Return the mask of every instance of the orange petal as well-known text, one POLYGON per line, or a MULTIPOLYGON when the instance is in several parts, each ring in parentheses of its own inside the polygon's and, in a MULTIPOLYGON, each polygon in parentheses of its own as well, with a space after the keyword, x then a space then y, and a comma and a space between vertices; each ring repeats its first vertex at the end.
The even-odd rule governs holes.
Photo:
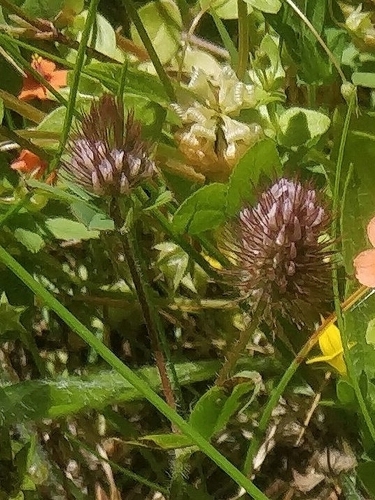
POLYGON ((375 249, 371 249, 361 252, 354 260, 354 265, 356 272, 356 277, 361 284, 370 287, 375 287, 375 249))
POLYGON ((48 165, 36 155, 28 150, 22 150, 18 158, 11 164, 11 168, 20 172, 25 173, 36 173, 40 177, 48 165))
POLYGON ((372 218, 367 227, 367 233, 369 240, 374 248, 375 246, 375 217, 373 218, 372 218))
POLYGON ((18 97, 21 100, 27 101, 28 100, 34 99, 47 100, 47 93, 46 88, 38 84, 39 85, 32 88, 23 88, 20 93, 18 97))
POLYGON ((53 74, 56 68, 56 64, 51 61, 44 59, 40 57, 34 57, 31 64, 33 68, 34 69, 40 73, 41 75, 47 79, 53 74))
POLYGON ((67 86, 67 77, 68 71, 66 70, 56 70, 51 76, 50 80, 50 84, 56 89, 67 86))

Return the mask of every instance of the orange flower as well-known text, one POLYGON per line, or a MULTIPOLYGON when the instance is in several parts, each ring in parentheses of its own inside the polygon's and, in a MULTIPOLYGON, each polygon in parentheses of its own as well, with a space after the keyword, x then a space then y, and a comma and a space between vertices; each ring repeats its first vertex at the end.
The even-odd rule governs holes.
MULTIPOLYGON (((370 287, 375 287, 375 248, 371 248, 373 249, 362 251, 354 260, 354 265, 356 272, 356 276, 359 282, 363 285, 370 287)), ((373 247, 375 247, 375 217, 372 218, 367 227, 367 233, 369 240, 373 247)))
POLYGON ((29 174, 35 178, 40 178, 43 174, 47 167, 47 163, 39 158, 39 157, 30 151, 23 149, 16 160, 12 162, 11 167, 14 170, 24 173, 29 174))
MULTIPOLYGON (((54 89, 58 90, 59 88, 67 85, 67 70, 56 70, 56 64, 39 56, 35 55, 32 58, 31 64, 32 68, 38 72, 41 76, 47 80, 54 89)), ((47 88, 40 83, 31 75, 27 75, 24 79, 22 89, 18 97, 22 100, 29 100, 34 98, 42 100, 48 100, 47 92, 47 88)))

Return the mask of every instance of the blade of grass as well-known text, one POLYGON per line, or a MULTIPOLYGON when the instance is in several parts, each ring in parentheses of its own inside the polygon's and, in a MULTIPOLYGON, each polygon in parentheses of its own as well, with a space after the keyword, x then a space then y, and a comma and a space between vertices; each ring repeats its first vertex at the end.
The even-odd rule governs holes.
POLYGON ((9 109, 14 111, 33 122, 38 124, 45 118, 46 114, 33 106, 25 102, 21 101, 11 94, 4 90, 0 89, 0 98, 4 101, 4 105, 9 109))
POLYGON ((243 0, 237 0, 238 12, 238 35, 239 39, 238 44, 238 55, 237 76, 240 81, 244 80, 249 58, 249 29, 248 20, 247 3, 243 0))
MULTIPOLYGON (((340 300, 338 270, 338 263, 334 260, 332 274, 335 310, 337 317, 337 324, 341 334, 345 360, 347 367, 349 379, 352 385, 363 417, 374 444, 375 444, 375 427, 361 391, 351 356, 349 346, 349 340, 345 324, 345 320, 340 307, 340 300)), ((339 222, 341 217, 343 205, 340 206, 340 185, 342 174, 342 168, 346 143, 350 125, 351 118, 356 104, 356 92, 353 92, 350 98, 343 126, 336 165, 335 178, 333 192, 333 208, 334 220, 332 226, 332 238, 335 243, 336 251, 339 252, 338 243, 338 236, 339 222)))
POLYGON ((223 44, 230 56, 231 61, 231 65, 233 68, 238 66, 238 62, 239 58, 237 50, 223 22, 215 12, 212 8, 210 12, 220 36, 223 44))
MULTIPOLYGON (((37 48, 30 44, 25 42, 9 36, 10 35, 3 34, 2 37, 9 40, 16 45, 24 49, 33 53, 37 52, 41 56, 57 63, 69 69, 74 70, 76 65, 75 64, 52 53, 50 53, 38 47, 37 48)), ((100 78, 101 83, 106 86, 107 84, 107 88, 112 89, 114 84, 114 80, 101 75, 100 78)), ((86 68, 82 68, 82 73, 92 77, 98 79, 97 75, 93 72, 86 68)), ((118 61, 115 62, 119 65, 118 61)))
POLYGON ((84 64, 85 54, 91 31, 95 21, 99 0, 91 0, 88 11, 77 54, 68 103, 63 126, 62 135, 57 153, 51 163, 50 170, 53 171, 57 167, 65 148, 71 128, 73 117, 75 113, 76 100, 78 92, 78 88, 81 74, 84 64))
POLYGON ((37 146, 17 133, 13 131, 2 125, 0 125, 0 135, 5 137, 18 144, 21 148, 30 150, 35 154, 48 162, 52 156, 41 148, 37 146))
POLYGON ((143 43, 148 53, 150 58, 170 100, 175 103, 176 97, 174 89, 172 84, 155 50, 146 30, 143 25, 142 21, 134 4, 132 0, 123 0, 123 3, 127 11, 130 18, 134 24, 143 43))
POLYGON ((336 69, 343 83, 347 81, 345 75, 342 70, 339 63, 335 57, 315 28, 306 16, 292 0, 284 0, 296 13, 300 18, 306 25, 310 30, 313 35, 314 35, 318 42, 326 53, 329 59, 333 65, 336 69))
POLYGON ((0 260, 5 265, 27 286, 74 331, 114 369, 143 394, 145 398, 169 420, 173 423, 198 446, 200 450, 210 458, 240 486, 255 500, 270 500, 262 492, 197 431, 173 410, 169 406, 162 398, 151 389, 147 383, 140 378, 114 354, 49 292, 28 273, 4 248, 0 246, 0 260))
POLYGON ((150 481, 143 477, 131 471, 120 466, 115 462, 109 459, 107 459, 99 455, 99 453, 95 450, 82 441, 77 439, 71 434, 66 432, 64 435, 73 445, 78 453, 80 453, 80 449, 84 449, 95 456, 101 461, 108 463, 113 469, 117 470, 125 476, 135 481, 140 484, 147 486, 156 492, 157 491, 162 493, 166 495, 168 494, 168 489, 150 481))

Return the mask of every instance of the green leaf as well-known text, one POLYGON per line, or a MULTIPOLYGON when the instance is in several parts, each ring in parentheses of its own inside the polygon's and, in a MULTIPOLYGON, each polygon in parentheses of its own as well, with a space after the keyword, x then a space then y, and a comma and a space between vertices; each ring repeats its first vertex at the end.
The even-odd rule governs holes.
POLYGON ((114 229, 114 224, 113 220, 108 218, 105 214, 99 212, 86 203, 78 201, 73 203, 72 203, 70 208, 72 212, 79 222, 83 223, 87 229, 92 230, 103 230, 105 231, 114 229))
POLYGON ((189 423, 206 439, 210 439, 215 431, 217 425, 218 417, 222 411, 227 398, 224 389, 218 386, 214 386, 204 394, 198 401, 194 407, 189 419, 189 423))
MULTIPOLYGON (((36 130, 41 131, 45 131, 51 133, 56 133, 61 134, 64 122, 66 110, 65 106, 60 106, 55 109, 44 118, 39 124, 36 128, 36 130)), ((81 112, 88 111, 90 107, 93 100, 92 96, 85 96, 81 95, 77 98, 76 103, 77 109, 81 112)), ((73 121, 73 127, 75 122, 75 118, 73 121)))
POLYGON ((89 230, 106 231, 113 231, 114 229, 114 222, 112 219, 108 219, 105 214, 101 213, 96 213, 91 220, 88 227, 89 230))
POLYGON ((358 464, 357 469, 357 474, 370 496, 374 498, 375 496, 375 461, 369 461, 367 462, 363 462, 358 464))
POLYGON ((374 345, 368 343, 365 334, 369 323, 375 316, 375 295, 368 295, 362 302, 360 307, 354 308, 346 313, 346 329, 349 336, 348 340, 352 345, 349 351, 355 371, 356 376, 359 378, 364 371, 369 383, 369 391, 371 391, 371 399, 373 396, 375 409, 375 396, 371 382, 375 377, 375 352, 374 345))
POLYGON ((50 132, 61 133, 65 117, 66 108, 62 106, 55 109, 44 118, 36 128, 37 130, 50 132))
POLYGON ((0 337, 9 332, 24 332, 24 328, 20 321, 20 317, 26 308, 21 306, 14 306, 10 305, 6 296, 5 292, 3 292, 0 299, 0 337))
POLYGON ((173 283, 173 290, 176 291, 184 277, 185 277, 189 262, 189 257, 187 253, 183 251, 180 247, 170 242, 162 242, 154 247, 161 252, 158 261, 158 266, 165 276, 167 278, 173 283))
MULTIPOLYGON (((253 63, 253 68, 250 72, 250 76, 254 82, 262 86, 262 81, 267 81, 267 88, 268 92, 273 90, 278 91, 284 83, 285 73, 281 59, 280 52, 280 43, 278 38, 267 34, 263 38, 260 45, 259 50, 256 51, 253 63), (262 79, 261 81, 258 75, 259 69, 257 70, 254 68, 261 68, 262 79)), ((259 100, 265 99, 269 98, 267 92, 264 98, 259 95, 259 100)))
MULTIPOLYGON (((46 418, 58 418, 74 414, 83 410, 96 409, 101 409, 110 404, 122 403, 139 400, 143 398, 142 394, 138 391, 120 375, 113 371, 105 371, 86 376, 74 376, 62 378, 55 380, 31 380, 8 386, 0 390, 0 421, 7 425, 18 424, 31 421, 39 421, 46 418)), ((179 381, 183 386, 210 379, 214 377, 220 365, 217 361, 206 361, 194 363, 183 363, 175 365, 176 370, 179 381)), ((157 369, 153 367, 144 367, 136 372, 155 390, 160 390, 160 380, 157 369)))
POLYGON ((354 72, 352 75, 352 83, 357 86, 361 86, 369 88, 375 88, 375 73, 363 72, 354 72))
POLYGON ((63 7, 64 3, 64 0, 27 0, 22 4, 22 9, 30 16, 36 18, 48 19, 52 19, 57 16, 57 15, 63 7))
POLYGON ((319 112, 302 108, 295 107, 287 110, 279 117, 279 127, 280 131, 278 135, 278 139, 281 144, 287 147, 296 147, 304 145, 311 146, 315 144, 318 140, 330 127, 330 121, 329 117, 319 112))
POLYGON ((64 218, 50 218, 52 219, 47 219, 45 223, 49 231, 51 231, 55 238, 63 240, 85 240, 99 237, 99 231, 90 230, 86 229, 85 225, 81 223, 64 218))
POLYGON ((366 342, 375 346, 375 319, 373 319, 368 322, 368 323, 366 331, 366 342))
MULTIPOLYGON (((81 74, 78 89, 79 94, 85 95, 96 96, 100 96, 103 92, 103 87, 101 83, 95 78, 85 74, 81 74)), ((71 71, 68 72, 68 77, 67 82, 69 88, 73 80, 74 73, 71 71)))
MULTIPOLYGON (((155 76, 128 66, 126 76, 125 95, 134 95, 143 96, 150 100, 166 105, 169 104, 169 100, 165 92, 164 88, 159 79, 155 76)), ((105 63, 92 63, 85 67, 85 71, 98 79, 105 78, 107 86, 107 80, 112 81, 113 86, 111 89, 113 92, 117 92, 119 82, 121 75, 121 66, 117 64, 105 63)))
POLYGON ((344 474, 346 473, 341 473, 340 476, 339 481, 345 500, 364 500, 363 496, 362 496, 358 490, 358 486, 356 484, 355 478, 352 478, 350 473, 344 474))
MULTIPOLYGON (((95 30, 92 31, 90 35, 88 45, 93 46, 98 51, 116 60, 123 61, 123 55, 117 50, 116 37, 114 29, 104 16, 97 14, 95 20, 95 30), (95 38, 95 44, 93 41, 93 31, 95 38)), ((74 18, 73 26, 76 31, 76 39, 78 42, 81 40, 83 28, 88 14, 88 10, 84 10, 79 15, 74 18)), ((75 50, 71 50, 67 56, 68 60, 75 61, 77 52, 75 50)))
MULTIPOLYGON (((181 39, 182 19, 177 5, 171 0, 158 0, 147 4, 139 8, 138 13, 145 28, 152 42, 156 52, 162 64, 167 64, 177 52, 179 48, 181 39)), ((134 42, 138 45, 143 46, 142 42, 134 25, 132 23, 131 28, 131 35, 134 42)))
POLYGON ((230 419, 238 410, 242 404, 242 399, 244 395, 248 394, 254 390, 254 382, 247 382, 241 383, 235 386, 232 392, 225 402, 219 415, 218 415, 213 434, 215 434, 220 431, 226 426, 230 419))
POLYGON ((173 196, 171 192, 172 191, 166 190, 159 194, 155 200, 151 205, 144 208, 144 211, 150 211, 155 209, 168 203, 173 200, 173 196))
POLYGON ((194 444, 189 437, 179 434, 157 434, 153 435, 148 435, 141 438, 135 444, 147 445, 149 447, 161 449, 165 450, 169 450, 181 448, 190 447, 194 444))
POLYGON ((245 0, 245 2, 252 6, 254 8, 261 11, 266 13, 275 14, 279 11, 281 7, 281 3, 280 0, 245 0))
POLYGON ((356 400, 356 398, 353 387, 346 381, 342 379, 340 379, 337 383, 336 388, 337 396, 340 402, 344 405, 349 405, 353 404, 356 400))
POLYGON ((261 175, 264 175, 271 178, 281 172, 281 164, 275 142, 270 139, 266 139, 255 144, 240 160, 234 169, 230 178, 229 183, 227 197, 227 213, 231 216, 235 215, 245 203, 253 203, 255 195, 253 187, 258 185, 261 175))
MULTIPOLYGON (((215 13, 219 18, 224 19, 238 19, 238 13, 237 0, 200 0, 200 4, 202 9, 209 9, 215 13)), ((253 11, 249 4, 248 7, 248 12, 249 14, 253 11)))
POLYGON ((30 252, 35 253, 39 252, 43 247, 45 243, 42 237, 37 233, 33 231, 27 230, 19 227, 14 231, 14 235, 16 239, 26 247, 30 252))
POLYGON ((226 193, 227 189, 224 184, 217 183, 213 183, 201 188, 183 202, 176 212, 173 219, 173 227, 179 233, 186 232, 190 234, 198 234, 205 231, 214 229, 225 221, 226 193))

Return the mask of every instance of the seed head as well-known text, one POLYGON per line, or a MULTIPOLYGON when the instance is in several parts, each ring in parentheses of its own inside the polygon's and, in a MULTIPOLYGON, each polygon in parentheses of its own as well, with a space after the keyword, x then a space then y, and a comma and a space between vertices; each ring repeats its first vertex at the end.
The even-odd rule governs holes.
POLYGON ((245 208, 240 212, 237 221, 227 227, 226 233, 228 237, 225 245, 233 263, 233 269, 229 274, 234 278, 234 282, 251 301, 255 303, 261 298, 267 303, 265 316, 275 320, 278 313, 294 322, 299 327, 319 318, 319 314, 323 314, 331 295, 330 253, 328 249, 328 243, 322 237, 328 228, 330 216, 326 208, 321 204, 317 193, 309 184, 305 185, 297 181, 282 178, 262 194, 257 205, 251 208, 245 208))
POLYGON ((143 180, 152 176, 156 165, 149 159, 149 146, 141 139, 141 124, 134 119, 134 113, 130 110, 125 121, 124 109, 121 102, 116 100, 112 95, 106 94, 92 104, 89 113, 84 115, 82 122, 71 138, 68 144, 69 159, 64 162, 64 168, 76 182, 86 189, 100 195, 108 195, 115 196, 121 194, 126 194, 143 180))

